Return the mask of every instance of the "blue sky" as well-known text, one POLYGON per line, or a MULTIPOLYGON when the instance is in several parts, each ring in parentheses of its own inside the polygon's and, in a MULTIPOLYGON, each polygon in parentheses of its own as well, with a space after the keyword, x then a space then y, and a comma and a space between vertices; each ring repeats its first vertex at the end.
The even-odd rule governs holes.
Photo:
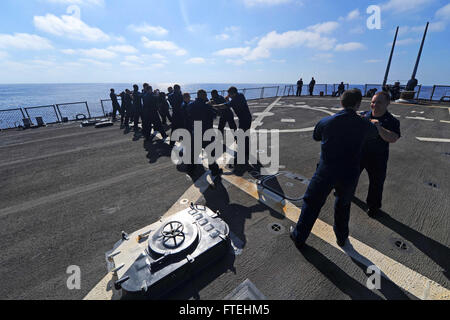
POLYGON ((86 83, 99 82, 204 83, 295 83, 301 75, 308 82, 313 75, 319 83, 335 83, 339 81, 354 83, 382 83, 396 25, 401 27, 389 80, 406 80, 410 78, 426 22, 431 23, 417 77, 422 84, 450 84, 450 2, 441 0, 383 0, 377 1, 285 0, 159 0, 0 0, 0 83, 86 83), (370 15, 366 11, 370 5, 377 5, 381 10, 381 29, 369 29, 366 22, 370 15))

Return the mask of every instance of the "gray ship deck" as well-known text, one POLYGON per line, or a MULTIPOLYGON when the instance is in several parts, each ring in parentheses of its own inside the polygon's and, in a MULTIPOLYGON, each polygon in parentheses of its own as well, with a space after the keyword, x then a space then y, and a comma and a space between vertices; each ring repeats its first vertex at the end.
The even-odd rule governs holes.
MULTIPOLYGON (((448 107, 392 104, 389 110, 401 120, 402 138, 392 147, 384 196, 383 216, 371 220, 363 210, 368 185, 367 173, 362 175, 352 207, 350 226, 352 245, 342 250, 337 248, 329 228, 333 223, 333 194, 329 198, 320 215, 318 225, 309 239, 305 251, 300 253, 290 241, 287 230, 297 221, 298 209, 284 211, 261 203, 253 195, 254 178, 247 173, 242 178, 226 174, 217 188, 204 190, 171 161, 168 146, 157 140, 148 145, 119 129, 117 125, 105 129, 81 128, 75 123, 24 131, 12 130, 0 132, 0 232, 2 239, 0 270, 2 280, 0 299, 108 299, 112 294, 105 266, 105 254, 119 238, 122 230, 130 232, 140 229, 182 206, 180 200, 185 199, 206 205, 215 210, 220 210, 224 219, 230 225, 233 243, 243 251, 238 255, 229 255, 171 294, 166 299, 223 299, 248 278, 267 299, 449 299, 450 231, 450 111, 448 107), (369 264, 381 265, 384 275, 380 290, 369 290, 366 286, 367 277, 366 270, 369 264), (66 270, 72 264, 81 268, 81 290, 68 290, 66 270), (268 225, 275 222, 283 227, 280 233, 269 232, 268 225), (406 251, 394 244, 399 240, 406 244, 406 251)), ((282 170, 312 178, 320 152, 320 144, 313 141, 309 128, 329 113, 336 112, 340 102, 335 98, 285 97, 251 101, 251 110, 262 124, 259 128, 280 129, 280 163, 282 170)), ((365 100, 361 109, 369 110, 369 102, 365 100)))

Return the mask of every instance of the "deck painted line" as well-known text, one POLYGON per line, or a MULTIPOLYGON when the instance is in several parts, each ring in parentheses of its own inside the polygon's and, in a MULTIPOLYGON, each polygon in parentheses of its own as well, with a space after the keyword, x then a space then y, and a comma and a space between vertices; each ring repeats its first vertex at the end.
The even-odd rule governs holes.
POLYGON ((450 121, 444 120, 440 120, 440 122, 445 123, 450 123, 450 121))
POLYGON ((294 119, 281 119, 281 122, 284 123, 294 123, 297 121, 294 119))
MULTIPOLYGON (((210 186, 210 172, 205 172, 191 187, 187 189, 185 193, 178 199, 162 218, 167 218, 173 215, 189 206, 191 202, 196 203, 210 186), (180 202, 185 199, 189 200, 187 204, 183 205, 180 202)), ((114 289, 114 281, 112 273, 109 273, 99 281, 83 299, 84 300, 119 300, 121 297, 121 292, 114 289)), ((138 230, 148 229, 148 226, 138 230)))
MULTIPOLYGON (((332 226, 318 219, 315 224, 312 233, 332 246, 368 267, 375 264, 381 271, 383 276, 401 288, 422 300, 450 300, 450 290, 409 268, 358 240, 349 236, 349 241, 344 248, 340 248, 336 243, 335 235, 332 226)), ((297 223, 301 210, 290 202, 286 200, 276 203, 268 201, 262 201, 262 202, 283 215, 294 223, 297 223)), ((223 178, 235 186, 260 201, 262 196, 258 191, 257 185, 241 177, 228 175, 224 175, 223 178)))
POLYGON ((425 121, 429 121, 433 122, 435 120, 433 119, 429 119, 422 117, 408 117, 407 115, 406 119, 420 120, 425 121))
POLYGON ((258 116, 257 117, 251 127, 253 129, 257 128, 258 126, 262 124, 262 120, 265 118, 266 114, 270 112, 278 103, 282 98, 283 97, 278 97, 277 99, 264 110, 263 113, 258 116))
POLYGON ((148 174, 158 170, 164 169, 173 166, 173 162, 166 163, 150 167, 147 165, 136 168, 134 171, 118 176, 98 182, 87 185, 80 186, 72 189, 56 193, 33 200, 23 202, 17 205, 1 209, 0 212, 0 218, 17 212, 26 211, 39 206, 52 202, 60 201, 64 199, 69 198, 82 193, 91 192, 113 185, 117 185, 121 182, 144 174, 148 174))
POLYGON ((450 143, 450 139, 434 138, 418 137, 415 138, 418 140, 424 142, 435 142, 446 143, 450 143))

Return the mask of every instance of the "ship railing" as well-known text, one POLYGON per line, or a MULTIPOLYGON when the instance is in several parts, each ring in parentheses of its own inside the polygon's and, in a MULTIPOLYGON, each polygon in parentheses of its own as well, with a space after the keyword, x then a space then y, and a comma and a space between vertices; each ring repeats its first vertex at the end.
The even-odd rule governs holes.
POLYGON ((0 110, 0 129, 9 129, 16 128, 22 125, 23 123, 23 119, 26 118, 25 114, 21 108, 16 108, 14 109, 0 110))
POLYGON ((28 119, 30 119, 31 123, 35 124, 36 125, 38 124, 36 119, 37 117, 41 117, 44 122, 48 124, 57 123, 61 122, 61 119, 57 111, 56 105, 47 105, 47 106, 25 107, 24 110, 28 119))
MULTIPOLYGON (((95 103, 90 107, 87 101, 82 102, 62 103, 53 105, 19 108, 0 110, 0 129, 10 129, 20 127, 24 125, 24 119, 29 119, 31 123, 37 123, 36 117, 41 117, 45 123, 56 123, 88 119, 95 117, 104 117, 108 115, 112 112, 112 104, 110 99, 102 99, 99 103, 95 103)), ((239 92, 244 94, 248 100, 254 100, 282 96, 296 96, 297 84, 288 84, 283 86, 273 86, 250 88, 238 88, 239 92)), ((443 96, 448 96, 450 85, 435 85, 432 87, 426 87, 419 85, 415 88, 416 94, 416 99, 427 101, 440 101, 443 96)), ((320 95, 329 96, 337 91, 338 84, 316 84, 312 95, 320 95)), ((368 90, 375 88, 379 91, 383 88, 381 84, 366 84, 362 86, 358 85, 366 96, 368 90)), ((302 96, 309 95, 309 85, 307 84, 302 86, 302 96)), ((217 91, 223 96, 227 96, 227 89, 217 91)), ((191 94, 191 98, 196 99, 197 92, 191 94)), ((345 84, 347 91, 353 85, 345 84)), ((207 91, 209 97, 212 91, 207 91)))
MULTIPOLYGON (((332 96, 334 92, 335 94, 337 91, 337 87, 338 89, 339 84, 315 84, 313 92, 313 95, 324 96, 332 96)), ((297 89, 297 84, 293 84, 291 85, 285 85, 284 87, 282 96, 295 96, 297 93, 298 87, 297 89)), ((309 86, 309 84, 304 84, 301 91, 301 95, 304 96, 310 95, 309 86)), ((350 85, 348 84, 343 84, 345 85, 345 89, 348 90, 350 85)))

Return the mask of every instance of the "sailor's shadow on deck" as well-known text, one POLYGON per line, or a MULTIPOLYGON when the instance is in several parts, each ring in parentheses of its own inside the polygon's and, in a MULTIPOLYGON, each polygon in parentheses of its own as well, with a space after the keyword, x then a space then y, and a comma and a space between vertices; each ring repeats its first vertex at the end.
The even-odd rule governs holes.
POLYGON ((230 198, 227 189, 220 179, 216 181, 214 188, 209 188, 203 195, 205 201, 205 205, 214 211, 219 210, 221 218, 228 224, 233 235, 239 239, 242 243, 239 243, 239 249, 243 249, 246 244, 245 226, 246 220, 252 219, 252 214, 256 212, 263 212, 269 209, 265 205, 258 203, 252 206, 248 207, 233 203, 230 204, 230 198))
POLYGON ((144 142, 144 148, 147 152, 147 158, 149 159, 149 163, 156 163, 160 157, 169 157, 171 156, 172 148, 162 140, 155 140, 151 139, 153 140, 148 140, 144 142))
MULTIPOLYGON (((443 273, 448 280, 450 277, 450 248, 426 236, 393 218, 391 215, 381 210, 380 216, 374 218, 388 228, 395 232, 405 239, 410 242, 418 249, 430 258, 443 269, 443 273)), ((355 196, 352 201, 364 211, 367 210, 367 204, 355 196)))
POLYGON ((316 249, 306 244, 305 246, 301 251, 301 253, 307 261, 311 264, 322 274, 327 278, 341 291, 352 299, 355 300, 382 300, 382 298, 370 290, 345 272, 339 267, 316 249))

